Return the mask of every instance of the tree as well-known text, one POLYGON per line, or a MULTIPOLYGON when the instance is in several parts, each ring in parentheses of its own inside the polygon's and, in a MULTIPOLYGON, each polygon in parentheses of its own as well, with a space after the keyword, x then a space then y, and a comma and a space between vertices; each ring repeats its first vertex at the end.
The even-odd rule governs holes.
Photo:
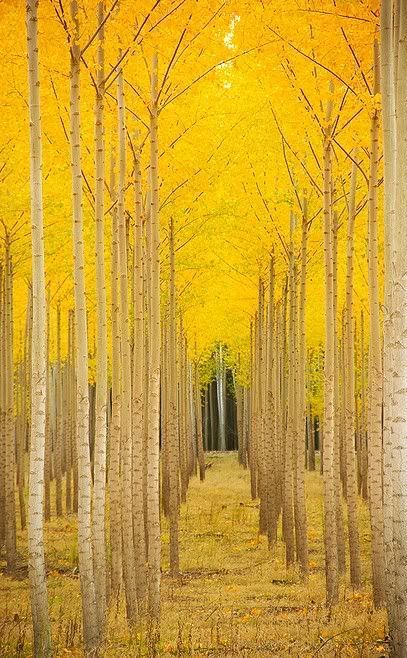
POLYGON ((159 489, 159 442, 160 420, 160 369, 161 361, 160 296, 160 262, 159 205, 158 142, 158 121, 157 92, 158 58, 154 53, 151 69, 150 130, 150 174, 149 178, 150 188, 150 204, 148 222, 150 226, 147 234, 150 239, 147 246, 150 263, 151 285, 150 291, 151 297, 149 324, 149 353, 148 370, 149 374, 148 407, 147 462, 147 524, 148 546, 149 580, 149 615, 154 627, 152 631, 153 637, 158 631, 158 625, 160 610, 160 559, 161 555, 160 540, 159 489))
POLYGON ((346 459, 346 495, 348 514, 348 531, 349 541, 350 575, 351 584, 356 588, 361 587, 361 571, 358 520, 357 497, 357 484, 355 450, 355 370, 354 327, 355 323, 353 307, 353 265, 354 243, 354 227, 356 211, 357 157, 356 149, 353 154, 353 162, 348 205, 346 289, 346 300, 344 324, 344 339, 345 343, 344 360, 344 378, 343 382, 345 409, 345 437, 346 459))
POLYGON ((93 524, 93 548, 97 612, 99 627, 102 631, 106 609, 106 594, 107 576, 105 538, 106 463, 107 411, 107 314, 105 271, 104 210, 105 164, 104 131, 104 0, 99 0, 97 7, 98 29, 97 75, 95 107, 95 207, 96 234, 97 324, 96 376, 94 469, 93 524))
POLYGON ((121 68, 117 80, 119 159, 118 193, 117 214, 119 252, 120 310, 121 362, 121 415, 120 419, 121 441, 121 497, 123 552, 123 575, 126 599, 127 617, 130 622, 135 623, 138 617, 137 598, 135 579, 135 566, 132 499, 132 459, 133 455, 131 429, 131 362, 130 325, 128 297, 128 274, 127 239, 125 213, 126 165, 126 134, 123 72, 121 68))
POLYGON ((99 641, 92 546, 92 528, 91 507, 92 487, 89 438, 89 399, 88 376, 88 350, 84 258, 84 248, 82 202, 82 184, 80 110, 80 69, 81 55, 79 41, 79 12, 77 0, 71 0, 71 16, 73 27, 71 46, 70 97, 72 183, 73 230, 74 242, 74 282, 76 337, 76 400, 78 475, 78 545, 82 600, 84 643, 87 651, 94 651, 99 641))
POLYGON ((324 133, 323 156, 323 185, 324 243, 325 269, 325 353, 324 376, 324 437, 323 464, 324 486, 324 528, 325 536, 327 604, 332 605, 338 602, 339 595, 338 566, 336 528, 336 513, 334 479, 334 445, 335 423, 335 391, 334 334, 333 330, 336 320, 334 310, 333 265, 332 220, 332 146, 331 142, 332 134, 332 100, 330 99, 327 106, 326 115, 326 127, 324 133))
MULTIPOLYGON (((370 512, 372 533, 372 558, 374 602, 376 607, 383 606, 385 599, 385 563, 383 533, 383 512, 382 447, 382 398, 383 394, 381 341, 380 334, 380 310, 378 268, 378 229, 377 225, 378 203, 377 191, 378 187, 379 133, 379 116, 378 109, 374 108, 371 120, 371 142, 368 211, 368 257, 369 299, 370 320, 369 329, 369 371, 368 394, 368 467, 370 512)), ((378 45, 375 40, 374 53, 374 85, 373 92, 375 96, 379 93, 379 66, 378 45)))
POLYGON ((43 224, 42 169, 42 147, 38 39, 38 0, 27 0, 26 11, 28 59, 30 125, 30 164, 32 243, 32 295, 33 305, 32 338, 31 401, 31 423, 28 530, 29 570, 34 637, 34 655, 39 658, 52 655, 51 631, 49 616, 46 580, 44 545, 44 518, 43 514, 44 494, 44 470, 47 368, 46 357, 46 303, 43 224))

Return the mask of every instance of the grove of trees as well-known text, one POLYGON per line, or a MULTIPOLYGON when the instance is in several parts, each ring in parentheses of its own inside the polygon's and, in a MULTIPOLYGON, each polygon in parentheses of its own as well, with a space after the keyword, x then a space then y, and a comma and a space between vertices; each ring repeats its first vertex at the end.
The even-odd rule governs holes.
POLYGON ((344 589, 360 592, 366 585, 361 515, 367 507, 369 519, 369 585, 373 609, 385 609, 388 655, 407 658, 407 261, 407 1, 332 2, 180 0, 26 0, 26 11, 7 0, 0 7, 0 25, 4 54, 1 76, 0 157, 0 549, 6 577, 13 578, 25 563, 28 567, 32 625, 31 655, 55 656, 55 627, 49 607, 47 529, 52 520, 75 516, 84 655, 102 655, 110 613, 124 601, 127 628, 146 637, 146 655, 161 656, 163 516, 168 524, 169 575, 182 583, 183 561, 180 520, 193 476, 205 483, 213 452, 235 451, 258 511, 258 536, 266 538, 271 562, 283 545, 287 573, 297 570, 301 583, 310 588, 309 478, 321 478, 326 609, 338 607, 344 589))

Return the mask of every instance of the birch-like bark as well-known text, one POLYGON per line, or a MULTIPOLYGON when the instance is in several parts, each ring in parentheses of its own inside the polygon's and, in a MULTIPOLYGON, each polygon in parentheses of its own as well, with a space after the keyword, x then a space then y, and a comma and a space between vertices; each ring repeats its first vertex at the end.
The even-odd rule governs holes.
POLYGON ((71 0, 70 8, 73 27, 71 46, 70 100, 72 185, 74 260, 74 282, 76 337, 76 369, 77 429, 78 487, 78 548, 82 598, 83 630, 85 649, 90 652, 95 650, 99 642, 99 632, 97 620, 95 587, 92 548, 92 528, 91 507, 92 485, 89 440, 89 400, 88 377, 88 351, 84 247, 82 205, 82 180, 80 124, 80 75, 79 12, 77 0, 71 0))
POLYGON ((307 577, 309 568, 308 559, 307 516, 305 482, 305 462, 304 455, 306 450, 306 333, 305 311, 306 299, 307 257, 307 237, 308 231, 307 200, 304 198, 302 212, 301 251, 301 262, 298 319, 298 387, 297 438, 297 456, 296 473, 297 483, 296 487, 297 505, 297 527, 298 531, 297 544, 297 559, 300 563, 302 574, 307 577))
POLYGON ((13 269, 11 253, 10 236, 6 232, 5 243, 5 280, 4 303, 4 332, 3 336, 5 353, 4 354, 4 384, 5 390, 4 394, 5 422, 5 501, 6 515, 5 540, 7 569, 12 572, 16 565, 16 518, 15 487, 16 466, 15 461, 15 429, 14 406, 14 358, 13 335, 13 304, 12 300, 13 278, 13 269))
MULTIPOLYGON (((334 471, 334 488, 337 532, 336 539, 337 543, 338 563, 339 573, 344 574, 346 569, 344 524, 343 517, 341 476, 341 453, 340 446, 341 436, 340 413, 341 409, 340 386, 340 352, 338 324, 338 216, 336 211, 332 211, 332 248, 333 290, 333 302, 334 324, 332 329, 334 336, 334 369, 335 373, 334 384, 334 459, 333 467, 334 471)), ((333 208, 334 202, 334 196, 332 188, 331 197, 331 205, 333 208)))
POLYGON ((339 597, 339 588, 336 517, 334 471, 335 404, 335 370, 334 351, 335 347, 333 327, 336 320, 334 310, 333 261, 331 186, 332 176, 332 126, 331 122, 332 114, 332 101, 329 99, 326 116, 326 128, 324 132, 323 155, 323 200, 324 234, 325 278, 325 353, 324 376, 324 412, 323 447, 324 506, 325 560, 327 605, 337 604, 339 597))
MULTIPOLYGON (((266 493, 267 499, 267 529, 269 546, 275 545, 277 538, 277 525, 278 521, 277 502, 277 489, 278 471, 277 467, 276 430, 275 380, 275 354, 274 350, 275 330, 275 315, 274 292, 275 277, 274 272, 274 257, 272 256, 270 260, 269 275, 269 291, 267 324, 268 324, 267 338, 268 348, 267 350, 268 360, 266 373, 267 383, 266 395, 267 393, 266 406, 267 421, 266 430, 266 461, 267 489, 266 493)), ((239 433, 243 434, 243 430, 239 433)))
POLYGON ((139 608, 144 608, 146 600, 147 588, 147 575, 144 508, 145 504, 144 498, 145 494, 143 477, 144 449, 144 416, 146 412, 146 400, 144 386, 145 373, 144 348, 144 311, 143 288, 143 214, 140 151, 137 145, 135 153, 135 169, 134 173, 135 203, 134 254, 133 270, 134 274, 134 349, 132 403, 133 464, 133 524, 136 570, 136 588, 139 608))
MULTIPOLYGON (((378 109, 374 109, 371 120, 371 142, 370 165, 368 211, 369 228, 368 233, 368 268, 370 320, 369 327, 369 361, 368 410, 368 462, 369 496, 372 539, 373 598, 376 607, 383 606, 385 599, 385 560, 383 535, 384 529, 383 506, 382 447, 382 398, 383 394, 381 342, 380 333, 380 310, 378 264, 378 192, 379 134, 379 114, 378 109)), ((376 96, 379 92, 379 60, 378 45, 375 40, 374 55, 374 85, 373 92, 376 96)))
POLYGON ((56 333, 57 351, 57 362, 54 368, 54 377, 55 395, 53 396, 55 413, 54 436, 54 469, 56 504, 56 517, 62 517, 62 417, 63 411, 61 405, 61 392, 62 383, 61 370, 62 366, 61 359, 61 313, 60 306, 58 303, 57 308, 56 319, 57 329, 56 333))
MULTIPOLYGON (((392 235, 394 250, 391 269, 393 297, 392 310, 395 337, 393 353, 394 382, 392 424, 393 430, 393 453, 392 476, 394 576, 394 581, 397 589, 394 604, 394 611, 391 615, 392 630, 393 655, 402 658, 407 657, 407 576, 405 567, 407 561, 407 418, 405 413, 407 402, 407 346, 405 338, 407 334, 407 289, 405 285, 407 266, 406 260, 407 248, 407 237, 405 229, 405 223, 407 215, 407 109, 405 101, 407 94, 407 47, 407 2, 402 0, 396 6, 394 25, 399 25, 399 30, 395 37, 396 105, 397 153, 396 162, 396 207, 392 235)), ((389 216, 385 223, 389 225, 389 216)))
POLYGON ((293 563, 295 558, 294 515, 293 505, 294 487, 294 472, 293 468, 294 458, 295 424, 295 353, 294 332, 296 312, 296 292, 295 269, 294 242, 293 234, 294 232, 294 216, 292 213, 290 232, 291 236, 290 245, 289 270, 289 315, 288 338, 288 378, 287 419, 285 435, 284 484, 284 539, 286 547, 286 565, 288 566, 293 563))
POLYGON ((73 397, 74 393, 73 388, 73 373, 74 365, 72 359, 73 318, 71 309, 68 313, 68 349, 66 365, 66 384, 65 399, 67 408, 66 413, 67 426, 66 431, 66 511, 69 515, 72 511, 72 465, 73 461, 72 446, 74 438, 73 425, 74 414, 73 409, 73 397))
POLYGON ((394 227, 396 208, 396 154, 397 150, 396 133, 395 54, 396 42, 393 25, 398 25, 399 20, 397 16, 393 16, 393 4, 391 0, 383 0, 381 10, 381 88, 383 127, 384 189, 384 295, 383 350, 383 501, 386 599, 391 634, 394 626, 395 594, 393 536, 393 488, 392 478, 393 456, 393 400, 394 380, 393 351, 394 347, 392 265, 394 250, 394 227))
POLYGON ((183 319, 181 315, 178 339, 179 369, 179 400, 180 416, 179 420, 180 452, 180 466, 181 488, 181 502, 185 503, 188 485, 188 468, 187 445, 187 375, 185 355, 185 345, 183 323, 183 319))
POLYGON ((50 355, 50 288, 49 286, 46 304, 47 313, 46 322, 47 333, 46 338, 46 387, 47 395, 46 393, 45 442, 44 475, 44 512, 45 522, 51 519, 51 470, 52 462, 51 458, 52 454, 52 434, 50 417, 51 395, 51 378, 50 355))
POLYGON ((39 658, 52 656, 52 646, 46 580, 44 541, 44 518, 43 514, 44 494, 44 467, 47 371, 46 356, 46 336, 47 338, 43 216, 42 173, 42 146, 38 42, 38 0, 27 0, 26 11, 30 124, 30 178, 31 212, 32 266, 32 305, 33 309, 32 324, 31 409, 31 427, 29 473, 28 514, 28 542, 30 590, 34 637, 34 657, 39 658))
POLYGON ((256 370, 256 396, 255 400, 257 424, 256 460, 257 464, 257 476, 258 496, 260 500, 259 519, 259 533, 267 535, 267 529, 266 494, 267 488, 266 483, 265 444, 265 429, 264 425, 265 419, 265 408, 264 401, 265 397, 266 345, 265 335, 266 331, 265 322, 265 303, 264 284, 261 278, 259 284, 258 300, 257 331, 256 370))
MULTIPOLYGON (((159 484, 159 443, 160 421, 160 370, 161 358, 160 299, 160 264, 159 199, 158 142, 158 120, 157 93, 158 60, 156 53, 153 57, 151 75, 150 138, 150 214, 149 219, 151 231, 151 242, 148 246, 151 265, 151 301, 149 329, 150 333, 149 368, 148 426, 147 449, 147 511, 149 582, 149 613, 151 621, 158 623, 160 612, 160 584, 161 576, 160 572, 161 550, 159 484)), ((158 626, 154 629, 156 637, 158 634, 158 626)))
POLYGON ((177 378, 177 343, 176 318, 175 258, 174 245, 174 233, 173 220, 171 220, 169 235, 170 261, 169 304, 168 349, 168 388, 167 392, 168 414, 167 436, 169 461, 169 506, 170 528, 170 569, 173 576, 179 576, 179 506, 180 502, 179 483, 179 444, 177 378))
POLYGON ((361 310, 360 350, 361 368, 361 420, 360 443, 360 480, 361 494, 364 500, 368 500, 367 461, 367 419, 366 382, 367 378, 366 373, 366 361, 365 338, 365 327, 363 310, 361 310))
POLYGON ((195 364, 195 380, 194 384, 195 398, 195 411, 196 427, 197 449, 197 453, 199 470, 200 480, 201 482, 205 480, 205 459, 203 441, 202 407, 201 387, 198 364, 195 364))
POLYGON ((226 451, 226 413, 224 401, 225 373, 225 368, 223 354, 223 345, 219 344, 217 371, 217 394, 219 417, 219 450, 223 452, 226 451))
POLYGON ((115 161, 112 153, 110 180, 110 191, 112 203, 111 215, 112 219, 111 270, 111 311, 112 331, 111 335, 112 345, 112 414, 109 435, 109 503, 111 566, 110 594, 113 600, 117 600, 120 592, 122 577, 122 520, 120 476, 121 430, 120 426, 121 412, 121 331, 119 292, 120 285, 119 280, 119 251, 117 209, 117 199, 115 173, 115 161))
POLYGON ((355 450, 355 367, 353 292, 353 277, 354 229, 356 210, 357 154, 356 149, 353 154, 353 162, 348 205, 347 247, 346 292, 345 323, 344 379, 343 383, 345 407, 345 438, 346 460, 346 485, 348 517, 348 527, 350 570, 350 578, 352 586, 358 589, 361 585, 361 570, 357 499, 357 480, 355 450))
POLYGON ((97 612, 99 628, 103 629, 107 600, 107 571, 105 543, 106 539, 105 514, 106 492, 107 411, 107 309, 105 275, 104 205, 105 167, 104 118, 104 0, 99 0, 97 7, 98 37, 96 87, 95 112, 95 198, 96 242, 96 291, 97 295, 96 314, 97 334, 96 367, 95 433, 94 456, 93 534, 93 547, 97 612))
POLYGON ((125 210, 126 166, 126 131, 123 71, 121 70, 118 76, 117 96, 118 100, 119 167, 117 212, 119 251, 120 311, 121 351, 121 417, 120 421, 121 435, 121 500, 123 552, 122 556, 123 566, 123 575, 126 601, 127 619, 134 624, 138 618, 137 597, 135 579, 135 563, 133 525, 132 494, 132 453, 131 412, 131 354, 129 318, 128 290, 127 244, 125 210))

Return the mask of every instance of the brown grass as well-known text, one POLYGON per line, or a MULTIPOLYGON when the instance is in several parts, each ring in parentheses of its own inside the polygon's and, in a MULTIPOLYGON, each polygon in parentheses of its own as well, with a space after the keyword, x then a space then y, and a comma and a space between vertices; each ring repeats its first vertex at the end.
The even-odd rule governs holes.
MULTIPOLYGON (((362 658, 386 656, 385 613, 373 611, 369 580, 369 527, 366 506, 361 504, 364 589, 354 593, 345 580, 342 585, 340 604, 331 611, 324 606, 324 575, 322 525, 322 481, 318 474, 307 474, 308 510, 311 573, 308 583, 303 583, 296 568, 286 573, 284 565, 284 548, 280 541, 272 555, 268 550, 266 540, 258 535, 258 503, 250 500, 248 473, 238 467, 235 454, 209 454, 206 461, 212 464, 204 484, 195 479, 191 483, 187 504, 182 508, 181 529, 181 579, 175 580, 168 576, 168 527, 163 523, 163 563, 162 620, 160 656, 171 656, 264 658, 268 656, 324 657, 353 656, 362 658)), ((49 573, 48 582, 56 654, 82 656, 81 643, 80 603, 76 545, 75 516, 47 523, 46 543, 49 573)), ((30 656, 31 641, 28 586, 26 567, 25 534, 20 532, 21 568, 12 578, 0 572, 0 656, 30 656)), ((112 603, 109 615, 108 628, 101 655, 134 657, 150 655, 145 627, 130 633, 125 622, 123 601, 112 603)))

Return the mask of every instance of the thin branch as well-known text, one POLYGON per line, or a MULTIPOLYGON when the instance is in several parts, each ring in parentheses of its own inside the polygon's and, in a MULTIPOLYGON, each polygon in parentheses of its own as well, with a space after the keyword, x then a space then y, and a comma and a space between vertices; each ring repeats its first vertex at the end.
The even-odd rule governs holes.
POLYGON ((294 44, 287 40, 282 37, 279 33, 269 26, 267 24, 267 28, 281 40, 288 45, 295 51, 303 56, 307 59, 315 64, 329 73, 333 76, 343 84, 357 97, 357 92, 338 74, 334 71, 311 56, 299 49, 294 44))
POLYGON ((104 18, 94 33, 90 38, 86 44, 81 50, 81 56, 83 56, 87 50, 91 45, 101 30, 102 30, 112 13, 119 2, 119 0, 114 0, 114 1, 110 9, 106 14, 104 18))
POLYGON ((170 98, 161 106, 160 111, 162 110, 175 100, 188 91, 197 83, 205 77, 210 73, 217 68, 225 65, 243 56, 255 51, 259 50, 264 47, 276 41, 270 40, 260 45, 246 50, 231 57, 221 61, 215 64, 208 69, 203 73, 196 78, 182 90, 170 98))

